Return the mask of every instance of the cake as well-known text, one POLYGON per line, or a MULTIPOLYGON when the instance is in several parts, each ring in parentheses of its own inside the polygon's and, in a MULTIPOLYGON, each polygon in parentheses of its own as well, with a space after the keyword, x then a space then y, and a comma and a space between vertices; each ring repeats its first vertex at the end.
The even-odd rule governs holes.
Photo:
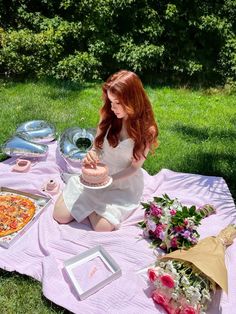
POLYGON ((93 167, 90 165, 84 165, 82 168, 82 175, 81 173, 82 183, 84 183, 93 186, 97 186, 104 185, 109 181, 109 177, 108 175, 109 171, 107 166, 106 165, 102 163, 98 163, 97 165, 93 167))

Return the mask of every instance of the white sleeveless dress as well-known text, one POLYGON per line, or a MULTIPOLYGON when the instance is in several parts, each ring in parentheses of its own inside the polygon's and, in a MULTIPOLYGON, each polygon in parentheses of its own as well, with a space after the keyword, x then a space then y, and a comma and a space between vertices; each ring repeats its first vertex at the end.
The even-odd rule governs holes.
MULTIPOLYGON (((79 181, 79 176, 73 175, 69 180, 63 191, 63 196, 65 204, 73 217, 79 222, 80 222, 90 215, 94 211, 99 215, 107 219, 110 223, 118 228, 120 223, 128 217, 139 205, 142 195, 144 186, 143 173, 141 167, 132 175, 126 178, 112 182, 112 184, 106 188, 100 189, 90 189, 82 186, 79 181)), ((117 147, 114 148, 110 146, 108 141, 105 137, 104 140, 102 154, 102 160, 109 168, 109 174, 112 175, 130 166, 132 161, 134 142, 131 138, 126 139, 120 142, 117 147)))

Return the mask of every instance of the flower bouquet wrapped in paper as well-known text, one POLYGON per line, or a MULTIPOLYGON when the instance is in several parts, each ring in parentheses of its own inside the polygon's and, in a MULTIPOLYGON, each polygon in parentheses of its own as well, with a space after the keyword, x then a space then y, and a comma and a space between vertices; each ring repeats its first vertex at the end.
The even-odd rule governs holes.
POLYGON ((205 313, 216 287, 220 287, 227 293, 228 289, 227 274, 227 270, 225 264, 225 251, 226 247, 232 244, 233 240, 236 236, 236 225, 230 225, 224 229, 215 237, 208 237, 202 240, 195 246, 187 250, 178 250, 161 257, 157 262, 154 267, 148 269, 148 274, 150 282, 153 288, 152 297, 154 301, 164 307, 169 314, 201 314, 205 313))
POLYGON ((199 234, 196 229, 200 224, 202 219, 215 212, 215 208, 211 205, 207 204, 198 208, 195 206, 188 207, 183 205, 176 199, 170 199, 168 195, 164 193, 163 197, 154 197, 153 200, 147 203, 142 203, 143 208, 145 209, 144 220, 138 223, 144 229, 143 236, 152 240, 152 245, 155 247, 159 247, 168 252, 170 252, 180 248, 189 248, 198 242, 199 234))

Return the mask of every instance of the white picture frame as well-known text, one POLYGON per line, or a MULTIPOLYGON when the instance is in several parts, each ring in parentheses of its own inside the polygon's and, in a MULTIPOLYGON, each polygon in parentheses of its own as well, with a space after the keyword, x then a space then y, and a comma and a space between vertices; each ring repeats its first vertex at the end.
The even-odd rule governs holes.
POLYGON ((64 266, 67 274, 77 293, 81 301, 96 292, 111 282, 121 276, 121 270, 119 266, 115 261, 102 246, 96 246, 64 262, 64 266))

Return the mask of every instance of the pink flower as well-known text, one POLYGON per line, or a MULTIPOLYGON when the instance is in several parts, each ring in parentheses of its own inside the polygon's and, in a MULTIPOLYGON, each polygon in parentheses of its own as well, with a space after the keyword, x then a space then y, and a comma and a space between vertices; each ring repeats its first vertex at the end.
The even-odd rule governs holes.
POLYGON ((180 232, 185 228, 182 226, 175 226, 174 228, 176 232, 180 232))
POLYGON ((172 248, 176 248, 178 245, 178 241, 176 237, 175 237, 171 239, 171 246, 172 248))
POLYGON ((175 285, 173 278, 168 274, 165 274, 161 276, 160 279, 163 285, 169 288, 173 288, 175 285))
POLYGON ((148 276, 150 281, 153 282, 158 278, 158 273, 155 269, 151 268, 152 269, 148 269, 148 276))
POLYGON ((158 246, 163 250, 167 250, 167 245, 163 242, 158 246))
POLYGON ((188 223, 189 223, 187 218, 184 219, 184 223, 187 227, 188 223))
POLYGON ((162 213, 162 209, 158 207, 154 204, 151 204, 150 207, 151 211, 151 215, 159 217, 162 213))
POLYGON ((168 302, 166 297, 158 292, 158 290, 156 290, 152 293, 152 297, 155 302, 161 305, 164 305, 168 302))
POLYGON ((157 225, 155 231, 154 232, 157 237, 159 237, 160 234, 164 229, 162 224, 158 224, 160 225, 157 225))
POLYGON ((185 230, 182 235, 183 235, 184 238, 189 239, 191 234, 192 233, 188 230, 185 230))
POLYGON ((170 213, 173 217, 176 213, 176 210, 175 209, 172 209, 171 208, 170 213))
POLYGON ((174 308, 168 303, 163 306, 168 314, 178 314, 179 313, 178 310, 177 310, 174 308))
POLYGON ((195 310, 192 306, 188 306, 182 310, 181 313, 182 314, 198 314, 199 312, 195 310))

